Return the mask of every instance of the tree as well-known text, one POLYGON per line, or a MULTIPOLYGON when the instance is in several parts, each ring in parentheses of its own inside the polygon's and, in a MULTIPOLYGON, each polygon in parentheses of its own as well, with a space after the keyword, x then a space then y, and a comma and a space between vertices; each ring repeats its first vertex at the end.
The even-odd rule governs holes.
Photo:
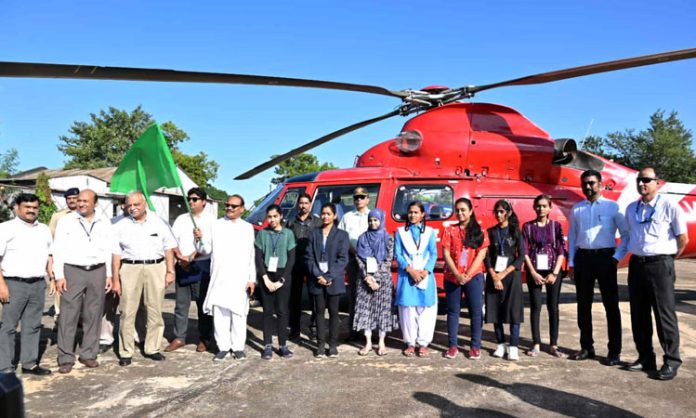
MULTIPOLYGON (((299 175, 309 173, 328 170, 338 168, 329 162, 320 164, 317 157, 315 155, 307 153, 303 153, 284 161, 277 165, 274 171, 276 175, 271 181, 272 184, 277 185, 284 182, 288 178, 299 175)), ((273 154, 272 158, 278 156, 273 154)))
POLYGON ((36 194, 39 200, 39 208, 38 221, 45 224, 48 224, 53 214, 56 210, 56 206, 53 201, 49 184, 49 177, 43 172, 38 175, 36 182, 36 194))
POLYGON ((11 148, 6 151, 0 155, 0 178, 7 177, 16 173, 17 168, 19 164, 19 159, 18 152, 15 148, 11 148))
MULTIPOLYGON (((65 165, 65 169, 76 168, 88 169, 117 166, 131 146, 139 137, 154 121, 151 115, 138 106, 131 112, 109 107, 108 111, 101 110, 98 114, 91 113, 89 122, 75 121, 69 130, 69 135, 60 136, 58 149, 70 158, 65 165)), ((214 160, 209 160, 207 154, 200 152, 195 155, 187 155, 178 149, 179 144, 189 139, 188 134, 179 128, 172 122, 168 121, 160 125, 175 162, 195 183, 202 187, 208 187, 217 176, 219 165, 214 160)))
POLYGON ((673 111, 666 116, 663 110, 658 109, 650 118, 650 125, 647 129, 637 132, 633 129, 628 129, 623 132, 608 133, 605 137, 589 137, 582 142, 582 148, 588 151, 637 170, 646 166, 655 167, 664 179, 675 182, 692 183, 696 182, 696 157, 692 149, 692 132, 684 126, 677 116, 677 112, 673 111))

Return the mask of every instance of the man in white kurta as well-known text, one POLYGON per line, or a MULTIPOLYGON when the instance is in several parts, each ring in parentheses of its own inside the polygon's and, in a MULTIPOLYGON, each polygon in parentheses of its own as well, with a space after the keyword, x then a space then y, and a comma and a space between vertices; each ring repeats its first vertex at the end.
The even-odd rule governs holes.
POLYGON ((238 195, 231 195, 225 205, 226 216, 216 221, 212 231, 211 279, 203 308, 205 313, 213 315, 214 333, 219 350, 214 360, 225 360, 231 351, 238 360, 246 357, 244 350, 246 338, 246 326, 249 307, 249 294, 254 292, 256 281, 254 231, 252 225, 240 218, 244 210, 244 199, 238 195))

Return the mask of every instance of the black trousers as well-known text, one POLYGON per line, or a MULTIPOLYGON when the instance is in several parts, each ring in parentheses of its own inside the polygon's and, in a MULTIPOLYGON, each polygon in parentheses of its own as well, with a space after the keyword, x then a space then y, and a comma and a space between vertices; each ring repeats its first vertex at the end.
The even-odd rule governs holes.
MULTIPOLYGON (((204 313, 203 307, 210 281, 210 265, 211 260, 202 260, 194 261, 198 268, 204 272, 201 281, 184 285, 180 285, 178 278, 175 282, 176 301, 175 306, 175 321, 174 334, 175 338, 185 341, 186 339, 188 327, 188 315, 191 302, 195 301, 197 307, 199 340, 209 342, 213 337, 213 317, 204 313)), ((177 276, 182 271, 177 266, 177 276)))
POLYGON ((273 293, 269 292, 261 279, 259 289, 260 287, 261 300, 263 308, 263 333, 264 345, 271 345, 274 331, 277 330, 278 340, 279 346, 286 346, 288 335, 289 311, 289 303, 291 291, 290 283, 286 283, 273 293))
POLYGON ((653 329, 652 324, 651 309, 654 313, 658 337, 664 353, 664 362, 673 367, 679 367, 682 362, 679 353, 679 336, 678 323, 675 308, 674 284, 676 279, 674 265, 674 259, 670 256, 642 257, 632 256, 630 260, 628 281, 631 315, 631 323, 634 341, 639 355, 639 360, 644 364, 655 363, 655 357, 652 342, 653 329))
MULTIPOLYGON (((549 319, 550 345, 555 346, 557 345, 559 329, 559 302, 562 283, 562 278, 558 276, 553 284, 537 285, 532 276, 528 272, 526 278, 530 301, 530 319, 533 342, 535 344, 541 344, 540 327, 540 318, 542 303, 542 287, 546 286, 546 303, 549 319)), ((550 271, 538 271, 543 278, 550 273, 550 271)))
MULTIPOLYGON (((301 329, 302 297, 305 279, 308 275, 306 268, 295 268, 292 272, 292 277, 291 292, 289 306, 289 322, 291 334, 296 333, 300 333, 301 329)), ((312 302, 312 315, 311 324, 314 325, 315 319, 314 308, 312 302)))
POLYGON ((339 303, 341 295, 328 295, 325 290, 321 293, 313 296, 316 316, 317 330, 317 339, 319 348, 322 348, 324 343, 326 340, 326 326, 325 311, 328 307, 329 315, 329 329, 328 342, 331 347, 335 347, 338 341, 339 323, 339 303))
POLYGON ((594 294, 595 281, 599 282, 602 301, 605 309, 608 332, 608 351, 610 356, 620 356, 622 345, 621 337, 622 333, 617 280, 617 270, 613 258, 614 248, 599 251, 578 249, 574 259, 578 325, 580 332, 580 344, 582 349, 594 350, 592 319, 592 306, 594 294))

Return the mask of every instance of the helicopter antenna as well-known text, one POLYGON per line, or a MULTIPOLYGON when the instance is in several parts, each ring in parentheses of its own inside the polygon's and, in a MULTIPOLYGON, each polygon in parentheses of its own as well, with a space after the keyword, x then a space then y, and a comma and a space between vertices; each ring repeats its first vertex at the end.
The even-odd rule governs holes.
POLYGON ((584 143, 586 139, 590 136, 591 129, 594 121, 594 119, 591 119, 588 126, 582 141, 584 143))

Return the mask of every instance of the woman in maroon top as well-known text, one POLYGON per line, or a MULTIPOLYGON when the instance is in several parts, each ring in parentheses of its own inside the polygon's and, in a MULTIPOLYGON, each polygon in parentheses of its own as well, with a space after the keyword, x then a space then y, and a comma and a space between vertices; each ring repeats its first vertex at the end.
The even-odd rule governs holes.
POLYGON ((455 213, 457 217, 458 223, 447 227, 444 232, 442 243, 443 256, 445 261, 444 285, 448 310, 447 320, 449 341, 449 349, 443 356, 451 359, 456 357, 458 353, 458 348, 457 344, 462 296, 464 291, 469 312, 471 328, 471 338, 469 358, 477 361, 480 357, 480 353, 482 329, 483 301, 484 286, 483 263, 488 247, 488 240, 482 231, 474 214, 470 200, 466 198, 460 198, 455 203, 455 213))
POLYGON ((534 347, 526 353, 530 356, 535 356, 539 353, 541 341, 539 326, 540 320, 542 287, 546 286, 547 296, 547 308, 549 316, 550 342, 549 354, 562 358, 566 356, 557 346, 559 323, 559 301, 562 279, 559 275, 565 256, 565 246, 562 228, 559 222, 549 219, 549 214, 552 207, 552 197, 543 194, 536 197, 534 201, 534 208, 537 218, 524 224, 522 232, 527 250, 525 257, 526 271, 526 280, 530 297, 530 319, 534 347))

